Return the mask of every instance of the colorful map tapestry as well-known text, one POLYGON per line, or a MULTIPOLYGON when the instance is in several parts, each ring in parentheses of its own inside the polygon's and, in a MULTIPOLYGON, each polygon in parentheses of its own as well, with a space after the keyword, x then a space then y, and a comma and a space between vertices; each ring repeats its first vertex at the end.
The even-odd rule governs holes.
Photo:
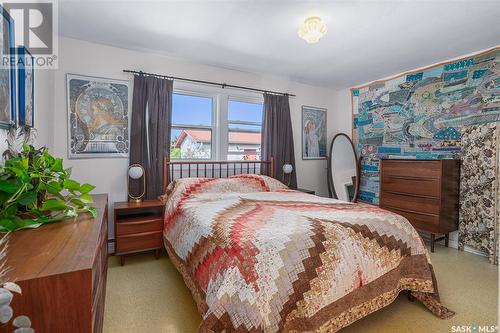
POLYGON ((461 129, 472 125, 500 121, 500 47, 477 55, 405 74, 388 80, 378 81, 368 85, 351 89, 353 104, 353 138, 360 156, 362 156, 360 192, 360 201, 379 203, 379 158, 457 158, 460 153, 461 129))

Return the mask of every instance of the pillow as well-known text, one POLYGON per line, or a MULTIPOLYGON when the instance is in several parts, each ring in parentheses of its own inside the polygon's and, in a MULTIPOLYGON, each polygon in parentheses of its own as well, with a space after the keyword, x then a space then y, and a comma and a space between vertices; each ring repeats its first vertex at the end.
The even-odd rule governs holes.
POLYGON ((172 192, 187 194, 210 193, 216 193, 237 192, 241 193, 256 192, 265 192, 276 191, 284 189, 288 189, 288 187, 279 181, 268 176, 249 174, 242 174, 229 177, 230 178, 185 178, 177 179, 168 185, 166 192, 161 198, 165 203, 172 192))

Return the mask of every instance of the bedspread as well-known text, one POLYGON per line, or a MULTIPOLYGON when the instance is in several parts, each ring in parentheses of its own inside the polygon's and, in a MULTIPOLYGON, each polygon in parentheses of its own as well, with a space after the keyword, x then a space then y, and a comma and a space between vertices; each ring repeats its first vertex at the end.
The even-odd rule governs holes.
POLYGON ((454 313, 440 304, 437 286, 429 256, 420 236, 405 218, 371 205, 349 203, 290 190, 276 180, 263 176, 244 175, 225 179, 185 178, 171 184, 165 210, 164 241, 169 257, 182 275, 193 295, 203 319, 199 332, 334 332, 367 315, 391 303, 401 290, 408 290, 431 311, 441 318, 450 318, 454 313))

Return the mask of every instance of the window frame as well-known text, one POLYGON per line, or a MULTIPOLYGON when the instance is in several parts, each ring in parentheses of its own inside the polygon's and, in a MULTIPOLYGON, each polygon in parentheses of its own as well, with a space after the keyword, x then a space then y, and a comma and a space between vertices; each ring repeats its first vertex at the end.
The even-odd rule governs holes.
MULTIPOLYGON (((229 124, 234 122, 229 122, 229 103, 230 101, 262 105, 262 118, 260 123, 253 122, 241 121, 240 124, 245 125, 250 125, 255 126, 260 125, 261 129, 260 133, 262 133, 262 128, 264 120, 264 99, 262 94, 258 95, 254 93, 249 94, 241 95, 236 95, 232 94, 228 96, 228 99, 226 104, 227 110, 226 118, 227 126, 226 136, 227 138, 227 144, 225 148, 225 160, 227 160, 229 153, 229 124)), ((230 155, 248 155, 244 152, 236 153, 234 152, 230 155)), ((260 154, 255 155, 262 157, 262 141, 260 147, 260 154)))
MULTIPOLYGON (((190 129, 206 129, 211 130, 211 159, 174 159, 177 161, 206 161, 221 160, 226 161, 228 156, 229 140, 229 123, 228 114, 229 100, 234 101, 258 104, 264 104, 264 98, 262 94, 257 92, 239 90, 185 82, 174 81, 173 94, 179 94, 195 96, 212 98, 212 122, 211 127, 207 126, 202 126, 179 124, 171 123, 171 129, 175 128, 190 129)), ((264 117, 264 111, 263 113, 261 126, 263 125, 264 117)))
MULTIPOLYGON (((200 125, 178 124, 172 122, 170 125, 170 129, 190 129, 209 130, 211 133, 211 141, 210 158, 188 158, 177 158, 171 159, 177 161, 208 161, 214 159, 214 142, 215 122, 217 103, 217 96, 209 92, 193 90, 188 87, 179 87, 177 88, 174 84, 173 94, 190 96, 197 97, 211 98, 212 102, 211 122, 211 126, 204 125, 200 125)), ((173 114, 173 108, 172 111, 173 114)))

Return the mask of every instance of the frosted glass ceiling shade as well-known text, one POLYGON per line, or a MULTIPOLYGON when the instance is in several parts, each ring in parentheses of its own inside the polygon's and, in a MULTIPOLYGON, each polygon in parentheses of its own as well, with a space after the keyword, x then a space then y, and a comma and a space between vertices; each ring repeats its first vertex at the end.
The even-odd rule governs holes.
POLYGON ((301 26, 298 31, 298 36, 306 41, 307 43, 312 44, 316 43, 327 33, 327 28, 326 23, 322 22, 321 18, 316 16, 312 16, 307 18, 301 26))
POLYGON ((144 171, 142 167, 138 166, 133 166, 129 168, 129 172, 128 173, 130 177, 130 178, 134 179, 138 179, 142 177, 144 173, 144 171))

